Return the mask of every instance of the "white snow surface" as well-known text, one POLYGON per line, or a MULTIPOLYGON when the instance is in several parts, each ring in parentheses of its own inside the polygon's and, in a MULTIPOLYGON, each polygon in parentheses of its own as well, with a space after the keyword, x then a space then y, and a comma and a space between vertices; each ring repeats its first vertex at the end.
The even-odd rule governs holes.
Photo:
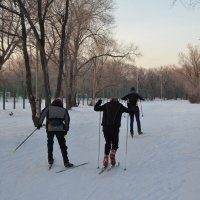
MULTIPOLYGON (((99 175, 98 162, 99 122, 100 113, 94 111, 92 107, 82 105, 69 111, 71 119, 70 128, 67 139, 68 153, 70 162, 77 164, 84 162, 89 162, 89 164, 60 173, 54 173, 64 168, 60 150, 56 137, 54 141, 54 149, 55 165, 48 172, 46 134, 44 127, 37 131, 17 150, 16 154, 11 153, 35 128, 32 122, 30 108, 22 109, 22 105, 17 105, 17 109, 12 109, 12 103, 8 104, 6 110, 0 109, 0 199, 3 200, 70 200, 200 200, 200 125, 199 121, 200 109, 200 105, 196 104, 191 104, 187 101, 177 100, 179 101, 162 101, 142 102, 142 108, 144 117, 141 117, 141 125, 145 135, 135 135, 133 140, 128 133, 127 154, 126 153, 127 113, 122 116, 122 125, 120 131, 119 148, 117 152, 117 161, 120 161, 120 166, 110 171, 99 175), (8 115, 11 111, 15 114, 12 116, 8 115), (124 171, 125 166, 127 170, 124 171)), ((100 169, 102 166, 102 162, 104 154, 104 138, 101 130, 100 143, 100 169)), ((135 134, 136 133, 136 124, 134 123, 135 134)))

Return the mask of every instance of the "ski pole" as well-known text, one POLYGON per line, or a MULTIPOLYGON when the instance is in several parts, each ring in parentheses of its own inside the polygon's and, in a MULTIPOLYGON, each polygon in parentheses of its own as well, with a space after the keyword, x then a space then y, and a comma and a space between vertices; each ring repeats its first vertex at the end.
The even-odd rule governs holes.
POLYGON ((15 153, 16 155, 16 151, 24 142, 25 144, 25 142, 37 129, 37 128, 29 134, 24 141, 23 141, 12 151, 14 155, 15 153))
POLYGON ((100 154, 100 136, 101 130, 100 132, 101 126, 101 113, 100 111, 99 120, 99 133, 98 146, 98 167, 97 167, 99 170, 99 166, 100 154))
POLYGON ((142 104, 140 99, 141 110, 142 118, 144 116, 143 113, 142 108, 142 104))
POLYGON ((128 147, 127 149, 128 143, 128 125, 129 119, 128 115, 129 115, 127 112, 127 127, 126 140, 126 144, 125 157, 125 164, 124 171, 126 171, 126 167, 127 157, 127 151, 128 147))

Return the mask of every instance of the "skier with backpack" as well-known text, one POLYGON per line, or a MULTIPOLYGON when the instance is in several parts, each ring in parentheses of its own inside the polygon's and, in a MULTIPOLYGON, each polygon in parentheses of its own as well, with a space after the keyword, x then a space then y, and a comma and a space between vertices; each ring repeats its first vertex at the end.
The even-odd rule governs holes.
POLYGON ((132 87, 131 90, 131 92, 120 99, 127 101, 127 104, 128 108, 132 110, 133 111, 129 114, 130 116, 130 133, 133 138, 134 132, 133 128, 134 116, 135 116, 137 124, 138 132, 139 136, 140 135, 144 133, 141 131, 140 114, 139 108, 138 105, 138 100, 146 100, 136 92, 134 87, 132 87))
POLYGON ((130 113, 131 111, 120 103, 119 102, 117 98, 111 98, 110 102, 108 102, 103 105, 101 105, 102 101, 100 98, 96 104, 95 103, 94 110, 97 111, 103 111, 103 116, 102 120, 103 132, 105 140, 104 158, 103 163, 104 167, 107 167, 109 163, 109 154, 110 156, 111 165, 115 166, 116 162, 115 156, 118 148, 119 138, 119 134, 121 123, 121 119, 123 112, 130 113))
POLYGON ((67 109, 63 108, 63 103, 62 98, 58 97, 57 96, 50 106, 45 107, 42 111, 38 124, 37 129, 40 129, 45 118, 46 116, 46 125, 47 139, 48 157, 48 161, 49 165, 52 165, 54 161, 53 156, 53 152, 54 136, 56 136, 60 147, 63 159, 64 165, 66 167, 71 167, 74 165, 73 164, 69 162, 65 137, 69 129, 70 118, 67 109))

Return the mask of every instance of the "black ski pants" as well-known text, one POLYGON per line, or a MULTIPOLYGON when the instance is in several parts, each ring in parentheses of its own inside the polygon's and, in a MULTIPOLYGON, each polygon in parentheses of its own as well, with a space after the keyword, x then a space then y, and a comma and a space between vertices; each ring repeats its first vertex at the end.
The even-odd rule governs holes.
POLYGON ((65 141, 64 134, 65 136, 66 132, 58 132, 48 131, 47 134, 47 142, 48 156, 48 160, 53 160, 53 150, 54 138, 55 134, 60 147, 63 159, 64 164, 65 163, 69 162, 67 152, 66 139, 65 141))
POLYGON ((140 112, 138 106, 134 106, 136 107, 132 108, 132 112, 128 115, 130 115, 130 132, 133 132, 133 130, 134 116, 135 116, 137 124, 137 127, 138 131, 141 131, 140 114, 140 112))
POLYGON ((118 149, 119 137, 119 127, 113 126, 103 126, 103 130, 105 141, 105 147, 104 151, 105 155, 109 155, 111 149, 117 150, 118 149))

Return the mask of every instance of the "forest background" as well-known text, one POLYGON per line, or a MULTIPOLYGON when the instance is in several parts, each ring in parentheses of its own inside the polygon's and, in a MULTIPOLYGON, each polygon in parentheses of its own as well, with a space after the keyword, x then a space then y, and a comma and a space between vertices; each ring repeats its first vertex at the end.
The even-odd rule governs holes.
MULTIPOLYGON (((180 52, 178 59, 180 65, 168 64, 153 68, 148 68, 148 66, 137 66, 137 61, 142 55, 142 50, 135 43, 127 44, 122 44, 115 39, 114 32, 115 20, 114 16, 115 0, 46 0, 42 1, 38 0, 0 0, 0 94, 5 101, 7 96, 28 98, 31 108, 33 122, 37 126, 37 121, 41 111, 41 100, 45 99, 45 105, 49 105, 53 97, 62 96, 65 100, 67 110, 80 103, 80 98, 87 98, 90 105, 94 105, 96 98, 102 97, 107 98, 114 96, 119 98, 129 91, 130 87, 135 86, 137 90, 147 99, 152 100, 156 98, 167 99, 188 99, 192 103, 200 103, 200 51, 198 45, 187 44, 187 53, 180 52)), ((191 6, 197 6, 200 2, 198 1, 186 1, 191 6)), ((179 1, 169 1, 173 7, 179 1)))

